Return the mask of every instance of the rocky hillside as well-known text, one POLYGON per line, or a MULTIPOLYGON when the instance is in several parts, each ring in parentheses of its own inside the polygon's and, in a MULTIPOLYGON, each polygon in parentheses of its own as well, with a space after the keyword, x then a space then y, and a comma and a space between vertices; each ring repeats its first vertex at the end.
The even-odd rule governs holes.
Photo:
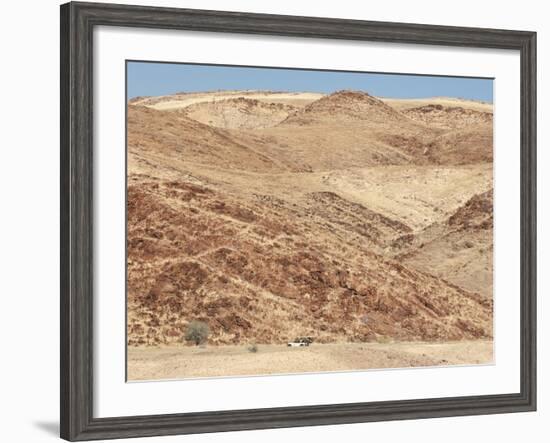
POLYGON ((428 125, 445 129, 461 129, 468 128, 472 126, 487 125, 492 123, 492 112, 480 111, 459 107, 452 107, 436 104, 428 105, 404 110, 402 113, 411 119, 428 125))
MULTIPOLYGON (((343 91, 316 99, 268 93, 254 99, 249 92, 208 101, 199 95, 134 99, 128 109, 128 343, 133 346, 180 342, 188 322, 197 318, 210 324, 212 344, 247 343, 281 343, 298 335, 311 335, 319 342, 380 340, 389 337, 399 340, 454 340, 492 337, 492 141, 485 135, 492 132, 492 118, 445 127, 441 117, 420 119, 413 111, 399 110, 364 92, 343 91)), ((464 111, 464 119, 473 119, 472 114, 464 111)), ((462 116, 452 110, 455 121, 462 116)))

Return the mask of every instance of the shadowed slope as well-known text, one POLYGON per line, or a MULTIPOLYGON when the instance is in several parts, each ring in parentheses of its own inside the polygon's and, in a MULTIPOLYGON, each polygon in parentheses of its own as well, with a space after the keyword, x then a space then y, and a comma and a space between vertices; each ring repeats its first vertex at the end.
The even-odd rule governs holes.
POLYGON ((170 168, 187 163, 202 163, 227 169, 245 169, 253 171, 273 171, 287 169, 265 155, 246 144, 244 140, 226 131, 203 124, 178 113, 158 111, 141 106, 128 106, 128 148, 137 163, 148 163, 149 167, 159 169, 163 167, 170 168))
POLYGON ((444 222, 435 223, 417 234, 407 234, 395 241, 393 245, 398 254, 396 258, 403 261, 406 265, 434 274, 466 289, 479 292, 488 299, 492 299, 493 277, 492 257, 493 253, 493 189, 483 193, 475 195, 456 211, 444 222))

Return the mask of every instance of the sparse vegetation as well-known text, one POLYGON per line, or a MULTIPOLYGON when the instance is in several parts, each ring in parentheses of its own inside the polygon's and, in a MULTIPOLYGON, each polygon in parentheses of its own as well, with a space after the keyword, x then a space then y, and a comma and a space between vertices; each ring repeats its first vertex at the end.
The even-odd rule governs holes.
POLYGON ((210 332, 208 325, 204 321, 192 320, 188 325, 184 336, 184 340, 189 342, 193 342, 196 346, 206 343, 210 332))

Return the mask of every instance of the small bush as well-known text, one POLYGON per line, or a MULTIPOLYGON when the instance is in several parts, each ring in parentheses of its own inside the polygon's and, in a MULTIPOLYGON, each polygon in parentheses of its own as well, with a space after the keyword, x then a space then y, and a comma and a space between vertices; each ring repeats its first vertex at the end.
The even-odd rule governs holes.
POLYGON ((253 353, 257 353, 258 352, 258 348, 257 344, 254 343, 252 344, 247 348, 249 352, 253 353))
POLYGON ((184 336, 184 340, 193 342, 197 346, 206 342, 210 332, 208 325, 204 322, 196 320, 192 320, 188 325, 184 336))

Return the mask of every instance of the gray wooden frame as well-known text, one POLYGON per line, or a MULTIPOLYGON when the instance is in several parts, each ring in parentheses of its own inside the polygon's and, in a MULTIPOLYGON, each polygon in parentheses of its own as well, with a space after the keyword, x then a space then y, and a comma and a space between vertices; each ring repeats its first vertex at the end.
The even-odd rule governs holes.
POLYGON ((302 426, 528 411, 536 410, 536 33, 531 32, 318 18, 89 3, 69 3, 61 6, 61 210, 61 344, 61 437, 70 441, 302 426), (242 33, 302 37, 507 49, 519 50, 521 61, 521 144, 518 152, 521 164, 521 288, 519 296, 521 300, 521 393, 478 396, 310 406, 141 416, 93 418, 93 329, 92 314, 93 296, 92 225, 93 221, 92 66, 93 29, 97 25, 242 33))

